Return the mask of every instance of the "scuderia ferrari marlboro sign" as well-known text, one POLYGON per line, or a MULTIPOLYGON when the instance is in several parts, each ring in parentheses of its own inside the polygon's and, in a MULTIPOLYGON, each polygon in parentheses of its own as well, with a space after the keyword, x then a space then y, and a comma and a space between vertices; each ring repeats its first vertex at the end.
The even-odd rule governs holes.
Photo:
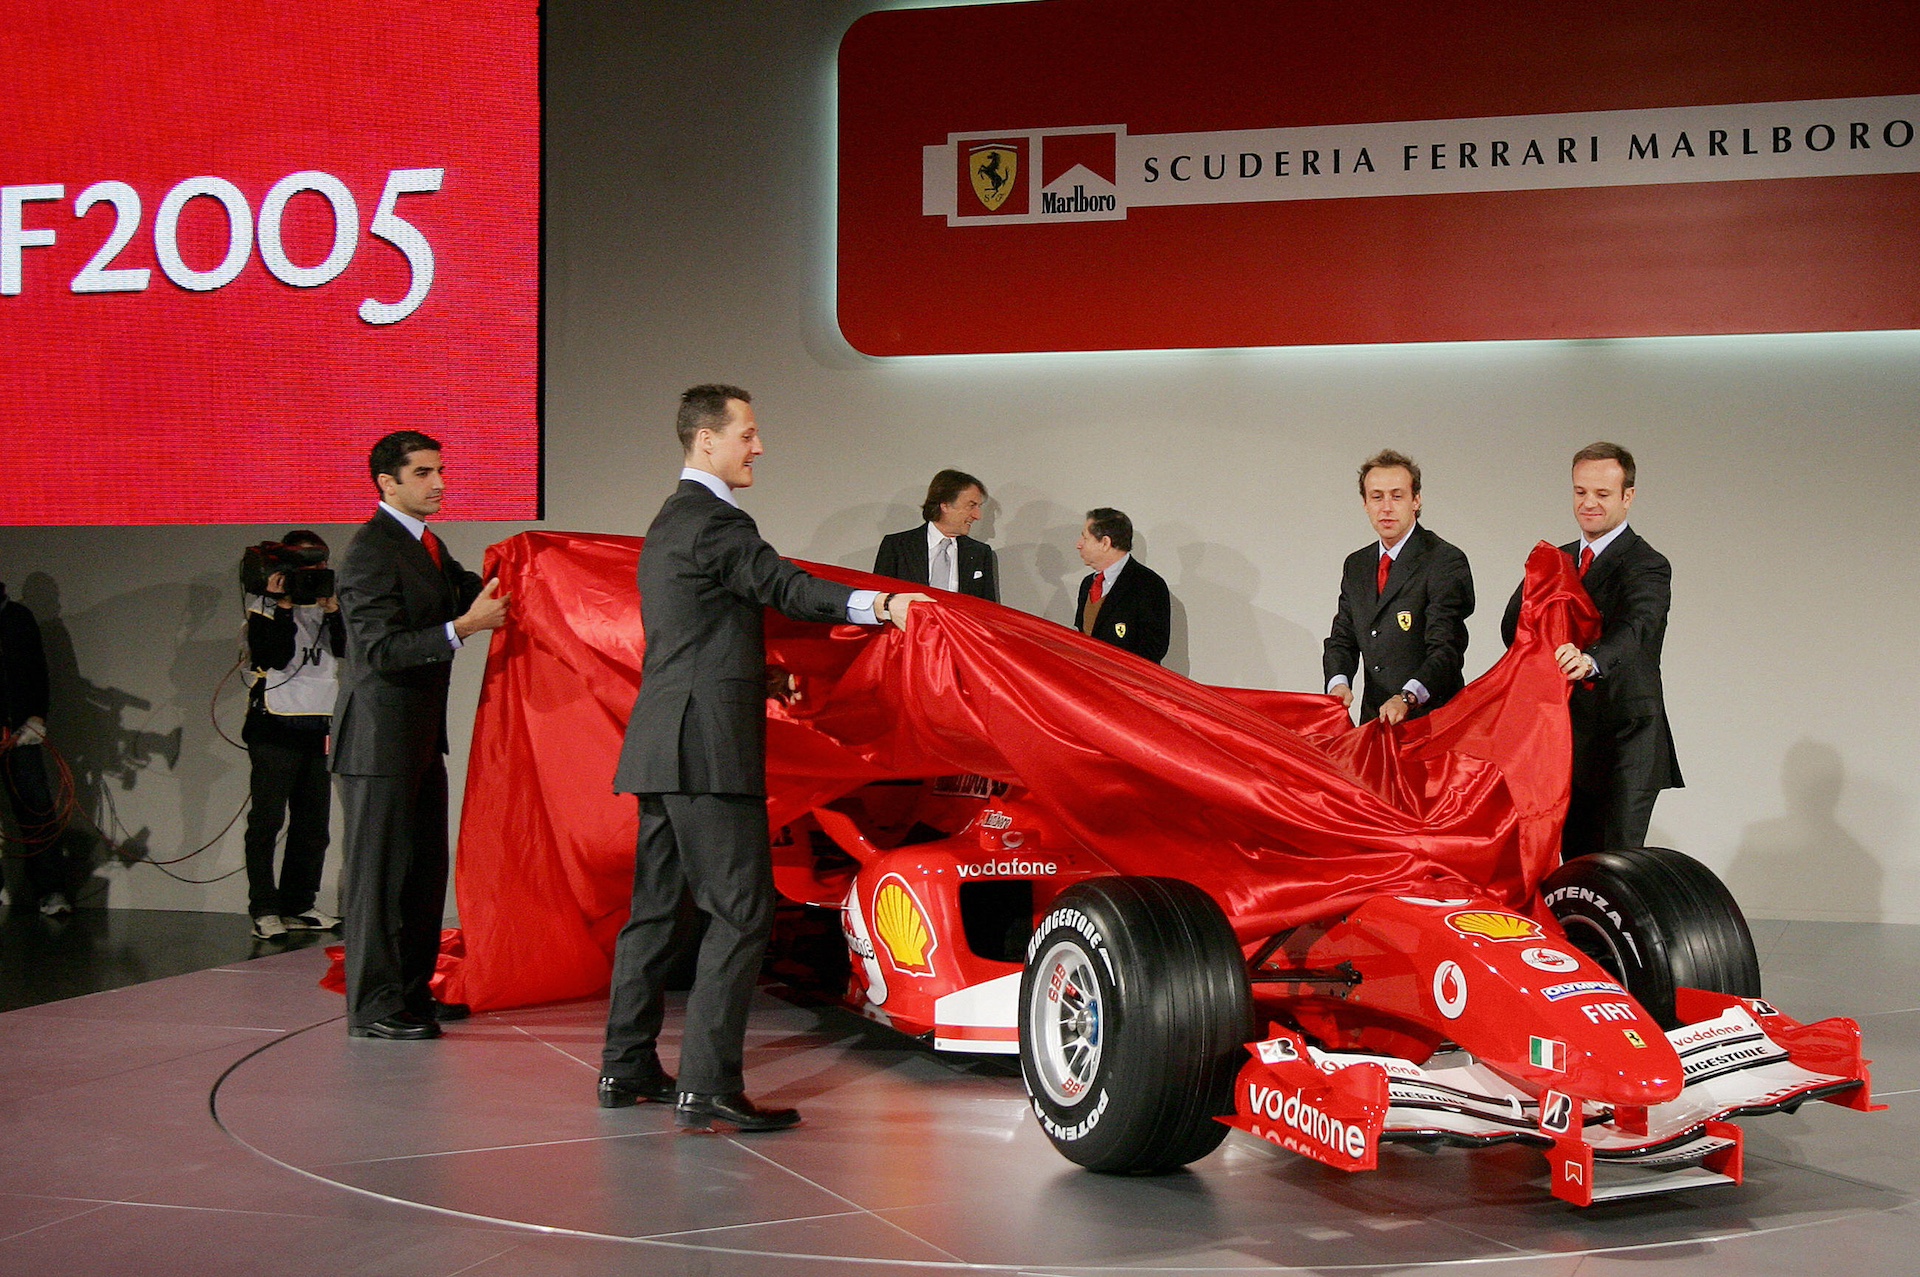
POLYGON ((1920 329, 1920 270, 1912 246, 1920 199, 1920 0, 1757 0, 1734 8, 1623 0, 1607 5, 1423 5, 1401 0, 1323 6, 1236 0, 1173 6, 1161 0, 1050 0, 875 11, 852 23, 840 54, 836 308, 845 339, 871 356, 1920 329))
POLYGON ((961 133, 923 151, 922 213, 958 226, 1122 219, 1131 209, 1295 200, 1326 200, 1708 182, 1766 181, 1920 172, 1920 95, 1308 127, 1131 135, 1125 125, 976 136, 961 133))

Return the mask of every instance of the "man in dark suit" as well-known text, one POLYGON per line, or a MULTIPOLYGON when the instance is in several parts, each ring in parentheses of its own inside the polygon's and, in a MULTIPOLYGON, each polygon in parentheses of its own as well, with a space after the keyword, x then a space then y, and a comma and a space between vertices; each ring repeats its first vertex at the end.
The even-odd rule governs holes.
POLYGON ((1322 653, 1326 691, 1351 707, 1354 697, 1352 682, 1360 666, 1366 669, 1359 722, 1379 717, 1390 724, 1433 711, 1461 690, 1468 635, 1466 621, 1476 607, 1470 567, 1464 553, 1417 522, 1422 502, 1420 468, 1410 457, 1385 449, 1361 464, 1359 493, 1378 540, 1346 558, 1337 610, 1322 653))
MULTIPOLYGON (((1574 560, 1583 585, 1602 616, 1601 636, 1584 652, 1569 642, 1556 651, 1556 660, 1573 687, 1568 703, 1573 733, 1572 792, 1563 832, 1563 859, 1595 851, 1643 847, 1658 792, 1683 786, 1665 708, 1660 662, 1670 602, 1670 562, 1626 524, 1637 478, 1633 454, 1616 444, 1601 441, 1576 452, 1572 468, 1574 514, 1582 537, 1559 548, 1574 560)), ((1522 601, 1517 589, 1502 621, 1505 641, 1511 645, 1522 601)))
POLYGON ((342 888, 348 1032, 357 1037, 416 1041, 440 1036, 438 1020, 464 1017, 465 1008, 437 1003, 428 989, 437 961, 449 863, 446 710, 452 660, 468 637, 506 624, 508 600, 458 563, 424 521, 441 509, 444 481, 440 442, 417 431, 400 431, 379 440, 370 453, 369 467, 382 499, 378 511, 356 534, 337 570, 336 591, 348 638, 333 715, 331 770, 335 773, 345 819, 342 888))
POLYGON ((19 852, 0 841, 0 851, 24 858, 25 885, 44 916, 62 918, 73 911, 66 893, 65 829, 69 819, 59 812, 44 756, 52 688, 40 629, 32 610, 9 597, 4 583, 0 583, 0 789, 6 793, 23 845, 19 852))
POLYGON ((1075 548, 1091 574, 1080 582, 1074 624, 1082 633, 1160 664, 1170 644, 1171 602, 1167 585, 1160 575, 1132 557, 1133 527, 1127 515, 1116 509, 1103 507, 1090 510, 1075 548))
POLYGON ((943 468, 932 480, 922 507, 923 525, 883 537, 876 556, 873 573, 999 602, 996 552, 967 535, 981 513, 987 494, 983 484, 969 473, 943 468))
POLYGON ((684 392, 676 424, 686 461, 678 484, 648 529, 638 571, 645 649, 641 685, 625 737, 613 788, 641 798, 631 914, 617 940, 599 1096, 602 1107, 673 1101, 680 1129, 711 1132, 720 1123, 745 1132, 781 1129, 799 1121, 796 1110, 760 1108, 743 1093, 744 1033, 749 1002, 771 928, 774 900, 765 793, 765 712, 768 687, 763 635, 763 608, 813 622, 894 623, 905 629, 910 606, 929 596, 858 591, 814 577, 781 559, 735 500, 733 491, 752 486, 754 461, 765 452, 747 391, 727 385, 703 385, 684 392), (664 989, 683 894, 708 918, 686 1011, 677 1084, 657 1059, 664 989))

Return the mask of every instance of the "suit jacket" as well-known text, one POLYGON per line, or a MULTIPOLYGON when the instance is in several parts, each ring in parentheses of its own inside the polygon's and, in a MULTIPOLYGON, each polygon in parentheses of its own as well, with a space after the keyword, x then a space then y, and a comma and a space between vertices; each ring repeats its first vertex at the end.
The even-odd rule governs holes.
MULTIPOLYGON (((927 549, 927 525, 923 523, 914 528, 884 536, 876 555, 873 573, 924 586, 929 584, 929 557, 927 549)), ((990 546, 965 535, 956 538, 959 561, 959 593, 999 602, 999 591, 996 554, 990 546)))
POLYGON ((4 584, 0 584, 0 726, 17 731, 30 717, 46 718, 50 703, 50 682, 40 630, 33 614, 29 609, 9 598, 4 584))
POLYGON ((616 792, 765 795, 766 668, 762 609, 771 607, 794 619, 821 622, 845 621, 851 588, 814 577, 785 561, 760 537, 753 519, 697 481, 682 480, 648 529, 637 572, 646 645, 641 685, 628 725, 614 782, 616 792))
POLYGON ((332 771, 352 775, 408 775, 447 751, 446 706, 454 650, 445 628, 471 605, 484 584, 443 550, 444 567, 436 567, 423 544, 383 509, 358 530, 336 572, 337 594, 347 630, 347 644, 333 716, 332 771))
MULTIPOLYGON (((1643 782, 1659 789, 1683 786, 1666 714, 1660 665, 1671 594, 1671 563, 1629 527, 1594 560, 1582 584, 1602 616, 1602 635, 1587 648, 1602 673, 1589 685, 1575 685, 1568 704, 1574 732, 1576 781, 1582 780, 1582 760, 1596 756, 1595 744, 1628 720, 1657 716, 1664 745, 1643 782)), ((1517 588, 1503 617, 1503 639, 1512 643, 1522 600, 1517 588)), ((1581 541, 1558 547, 1576 562, 1581 541)))
MULTIPOLYGON (((1105 593, 1091 637, 1131 652, 1157 664, 1163 660, 1170 644, 1171 604, 1169 589, 1160 574, 1131 557, 1105 593)), ((1073 627, 1080 630, 1095 573, 1083 578, 1079 588, 1073 627)))
POLYGON ((1462 551, 1417 523, 1393 564, 1384 590, 1376 595, 1378 539, 1345 559, 1337 611, 1323 649, 1323 678, 1328 681, 1342 674, 1352 683, 1363 666, 1365 679, 1360 702, 1360 722, 1375 718, 1382 704, 1414 678, 1428 690, 1429 701, 1411 709, 1412 716, 1427 713, 1448 701, 1463 685, 1464 654, 1468 644, 1467 620, 1476 604, 1469 562, 1462 551))

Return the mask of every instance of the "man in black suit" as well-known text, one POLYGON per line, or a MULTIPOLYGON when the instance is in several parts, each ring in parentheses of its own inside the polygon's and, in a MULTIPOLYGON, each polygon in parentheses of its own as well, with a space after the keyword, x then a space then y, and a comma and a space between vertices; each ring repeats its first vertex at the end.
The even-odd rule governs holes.
POLYGON ((736 502, 733 491, 752 486, 754 461, 765 452, 747 391, 727 385, 702 385, 684 392, 676 424, 685 459, 679 482, 648 529, 638 571, 645 649, 641 685, 625 737, 613 788, 639 796, 641 810, 630 918, 617 938, 599 1096, 602 1108, 673 1100, 680 1129, 711 1132, 720 1123, 745 1132, 781 1129, 799 1121, 796 1110, 760 1108, 743 1093, 744 1036, 749 1002, 771 928, 774 900, 765 793, 765 703, 769 692, 763 635, 763 609, 771 607, 796 620, 906 625, 909 608, 929 596, 858 591, 814 577, 781 559, 736 502), (687 1007, 677 1084, 657 1059, 664 989, 683 894, 708 918, 687 1007))
POLYGON ((62 918, 73 911, 66 893, 67 870, 64 860, 64 836, 68 818, 59 811, 44 759, 51 684, 40 628, 31 609, 8 596, 4 583, 0 583, 0 789, 6 793, 23 846, 18 852, 0 841, 0 850, 23 857, 26 886, 44 916, 62 918))
POLYGON ((369 467, 382 499, 375 515, 356 534, 338 568, 335 588, 349 639, 332 717, 332 760, 345 817, 342 888, 348 1032, 353 1036, 406 1041, 439 1037, 438 1020, 464 1017, 465 1008, 435 1002, 428 987, 437 962, 449 864, 446 709, 452 660, 467 638, 506 624, 508 599, 460 565, 424 521, 440 509, 445 491, 440 443, 423 433, 402 430, 380 440, 370 452, 369 467))
POLYGON ((1117 509, 1103 507, 1088 511, 1076 548, 1082 560, 1093 571, 1080 583, 1074 624, 1082 633, 1160 664, 1170 644, 1171 602, 1167 585, 1160 575, 1132 557, 1133 527, 1129 517, 1117 509))
POLYGON ((1420 468, 1410 457, 1385 449, 1361 464, 1359 493, 1378 540, 1346 558, 1337 610, 1322 653, 1327 692, 1351 707, 1354 697, 1352 681, 1359 667, 1366 669, 1360 712, 1361 723, 1377 717, 1391 724, 1432 712, 1462 688, 1464 655, 1468 642, 1466 621, 1476 607, 1470 567, 1464 553, 1417 522, 1422 502, 1420 468))
MULTIPOLYGON (((1616 444, 1601 441, 1576 452, 1572 465, 1573 507, 1582 537, 1559 548, 1574 560, 1583 585, 1602 616, 1601 635, 1585 652, 1567 642, 1555 654, 1563 673, 1574 685, 1568 702, 1573 734, 1572 792, 1563 832, 1562 859, 1593 851, 1643 847, 1658 792, 1683 786, 1665 708, 1660 662, 1670 602, 1670 562, 1626 524, 1637 478, 1633 454, 1616 444)), ((1505 642, 1512 643, 1522 598, 1517 589, 1502 621, 1505 642)))
POLYGON ((883 537, 876 556, 873 573, 999 602, 996 552, 967 535, 981 513, 987 493, 982 482, 968 473, 945 468, 932 479, 922 509, 923 525, 883 537))

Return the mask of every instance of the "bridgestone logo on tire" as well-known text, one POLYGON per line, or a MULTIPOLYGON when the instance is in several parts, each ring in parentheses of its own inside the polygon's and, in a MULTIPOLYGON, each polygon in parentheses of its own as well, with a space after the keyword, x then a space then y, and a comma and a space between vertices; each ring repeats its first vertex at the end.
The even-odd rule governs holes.
POLYGON ((1112 975, 1112 958, 1108 955, 1103 937, 1092 921, 1077 909, 1065 908, 1055 910, 1046 917, 1030 938, 1027 951, 1027 962, 1031 963, 1036 957, 1042 942, 1054 929, 1062 927, 1074 930, 1086 939, 1091 948, 1098 952, 1112 975))

